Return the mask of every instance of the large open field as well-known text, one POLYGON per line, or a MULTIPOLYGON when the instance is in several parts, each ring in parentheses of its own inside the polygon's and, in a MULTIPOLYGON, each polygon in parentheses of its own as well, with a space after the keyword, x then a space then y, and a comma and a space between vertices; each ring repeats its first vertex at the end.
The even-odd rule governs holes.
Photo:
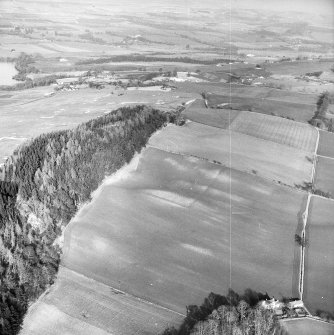
MULTIPOLYGON (((260 291, 266 291, 278 297, 296 295, 299 264, 299 252, 292 238, 297 228, 301 208, 305 194, 273 184, 258 177, 232 170, 232 215, 230 223, 230 202, 229 198, 230 176, 229 169, 192 157, 184 157, 148 147, 144 152, 137 166, 130 173, 106 181, 90 204, 84 207, 71 223, 65 234, 63 266, 87 277, 181 313, 185 313, 185 304, 199 304, 210 291, 225 292, 229 285, 230 253, 230 241, 233 246, 231 255, 232 287, 239 292, 248 287, 260 291)), ((41 301, 65 308, 74 304, 84 308, 85 304, 76 301, 78 295, 70 292, 73 288, 62 288, 50 294, 41 301)), ((87 296, 95 300, 94 293, 85 292, 87 296)), ((124 317, 122 310, 115 319, 124 317)), ((128 312, 129 324, 137 320, 131 320, 128 312)))
POLYGON ((149 142, 151 146, 165 150, 187 155, 191 155, 204 158, 211 161, 215 161, 219 162, 225 166, 231 166, 238 170, 259 175, 268 179, 294 186, 296 184, 301 184, 305 181, 310 180, 312 164, 306 157, 308 153, 297 149, 273 142, 268 141, 247 135, 222 129, 215 128, 201 124, 191 122, 182 127, 173 126, 169 126, 152 136, 149 142))
POLYGON ((334 312, 334 292, 333 288, 334 276, 334 270, 333 266, 334 262, 334 225, 333 221, 334 213, 334 202, 329 200, 316 197, 312 197, 310 208, 309 221, 306 233, 308 243, 306 248, 305 269, 305 277, 304 298, 306 305, 313 313, 319 310, 328 311, 333 314, 334 312))
POLYGON ((281 323, 284 327, 288 334, 295 335, 332 335, 334 332, 334 325, 329 323, 309 318, 300 318, 298 319, 282 320, 281 323))
POLYGON ((320 190, 325 192, 329 192, 333 197, 334 195, 334 159, 322 157, 320 155, 318 158, 315 179, 315 187, 320 190))
POLYGON ((327 156, 333 158, 334 158, 334 134, 326 131, 320 131, 322 130, 319 131, 320 135, 318 151, 317 153, 320 155, 327 156))
POLYGON ((279 143, 305 151, 311 152, 313 153, 315 149, 318 135, 316 129, 312 126, 277 117, 257 113, 245 112, 241 112, 233 121, 230 127, 231 130, 234 131, 279 143))

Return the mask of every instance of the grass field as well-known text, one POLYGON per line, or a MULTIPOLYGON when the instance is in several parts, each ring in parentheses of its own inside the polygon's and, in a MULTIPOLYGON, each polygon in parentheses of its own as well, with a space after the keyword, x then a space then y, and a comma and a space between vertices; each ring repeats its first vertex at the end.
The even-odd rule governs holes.
MULTIPOLYGON (((136 170, 127 176, 112 183, 107 180, 94 200, 77 215, 65 234, 63 265, 72 270, 103 283, 141 297, 184 314, 186 304, 200 303, 210 291, 225 292, 229 284, 229 235, 230 231, 229 210, 229 170, 199 159, 172 154, 159 150, 148 148, 143 155, 136 170)), ((276 296, 296 294, 296 275, 298 271, 298 255, 295 251, 293 236, 297 228, 299 213, 304 197, 302 193, 275 185, 260 178, 232 170, 232 284, 234 289, 240 291, 248 287, 256 290, 269 292, 276 296)))
POLYGON ((309 125, 304 124, 285 119, 257 113, 244 112, 240 112, 237 118, 235 118, 230 127, 231 130, 264 139, 290 146, 301 150, 311 152, 313 153, 315 149, 317 138, 317 132, 315 128, 309 125))
POLYGON ((334 313, 334 270, 333 266, 334 262, 334 225, 333 221, 334 213, 334 202, 326 199, 312 197, 310 208, 309 221, 306 233, 308 244, 306 248, 305 269, 304 294, 304 300, 307 306, 313 313, 320 309, 334 313))
POLYGON ((319 131, 320 135, 318 151, 317 153, 320 155, 326 156, 334 158, 334 133, 332 133, 325 131, 320 131, 322 130, 319 131))
POLYGON ((295 335, 333 335, 334 331, 334 325, 329 323, 324 322, 315 320, 310 318, 300 318, 298 319, 282 320, 281 323, 288 334, 295 335))
POLYGON ((287 102, 279 98, 267 98, 263 97, 259 98, 236 96, 222 95, 212 94, 208 94, 208 105, 213 108, 221 104, 228 104, 223 108, 230 108, 238 110, 250 111, 254 112, 291 118, 297 121, 306 122, 312 118, 316 108, 314 103, 287 102))
POLYGON ((318 159, 315 178, 315 187, 320 190, 325 192, 329 192, 333 197, 334 195, 334 159, 331 159, 322 157, 318 157, 318 159))
POLYGON ((200 157, 213 161, 217 161, 226 166, 230 165, 237 170, 253 173, 271 180, 278 181, 293 186, 310 180, 312 164, 306 157, 307 153, 291 147, 235 132, 231 132, 231 139, 229 131, 191 122, 182 127, 173 126, 169 126, 152 136, 149 142, 151 146, 161 149, 178 153, 200 157))

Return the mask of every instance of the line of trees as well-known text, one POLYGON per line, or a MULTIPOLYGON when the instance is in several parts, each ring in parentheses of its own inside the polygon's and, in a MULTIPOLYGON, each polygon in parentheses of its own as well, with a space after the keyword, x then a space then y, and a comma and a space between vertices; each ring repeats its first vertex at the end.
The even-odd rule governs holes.
POLYGON ((317 101, 317 108, 314 115, 310 121, 309 119, 310 124, 317 127, 324 128, 330 132, 334 132, 334 126, 333 119, 327 117, 327 113, 328 111, 329 105, 334 103, 334 95, 329 93, 328 90, 320 95, 317 101))
POLYGON ((79 206, 90 199, 90 195, 98 186, 106 175, 111 174, 131 160, 134 154, 143 148, 151 134, 169 121, 174 121, 176 116, 143 106, 129 108, 122 108, 83 124, 72 130, 59 131, 41 135, 23 146, 9 159, 0 173, 5 177, 0 183, 0 334, 17 334, 29 303, 38 297, 54 280, 58 268, 61 250, 57 243, 57 238, 61 235, 62 229, 75 214, 79 206))
POLYGON ((1 90, 10 91, 14 91, 28 89, 35 87, 46 86, 48 86, 57 82, 57 79, 60 79, 68 77, 68 75, 49 75, 34 79, 33 80, 27 77, 25 77, 25 81, 18 83, 14 85, 1 85, 0 88, 1 90))
POLYGON ((179 329, 169 328, 164 331, 162 335, 241 335, 245 334, 250 335, 265 335, 272 334, 280 328, 276 317, 273 311, 264 309, 258 304, 262 300, 269 299, 268 294, 263 294, 247 288, 242 296, 229 288, 228 294, 224 296, 212 293, 206 298, 201 306, 192 305, 187 307, 187 314, 179 329))
POLYGON ((234 61, 229 59, 215 59, 209 60, 199 59, 195 59, 188 57, 171 57, 149 56, 133 54, 134 55, 119 55, 115 56, 92 59, 83 60, 76 63, 78 65, 100 64, 112 62, 171 62, 178 62, 195 64, 210 65, 220 63, 229 63, 234 61))

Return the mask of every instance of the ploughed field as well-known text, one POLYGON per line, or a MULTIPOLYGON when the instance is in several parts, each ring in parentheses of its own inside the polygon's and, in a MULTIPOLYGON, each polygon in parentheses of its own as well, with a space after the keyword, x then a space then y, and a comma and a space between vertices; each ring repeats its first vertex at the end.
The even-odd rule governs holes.
POLYGON ((304 298, 306 305, 313 313, 319 310, 327 311, 334 314, 334 292, 333 288, 334 278, 334 270, 333 266, 334 260, 334 225, 333 221, 334 213, 334 201, 316 197, 312 197, 310 205, 309 220, 306 233, 308 237, 306 249, 305 268, 305 275, 304 298))
MULTIPOLYGON (((241 133, 262 139, 267 140, 286 145, 305 151, 311 152, 315 151, 318 138, 318 131, 313 127, 309 125, 280 117, 246 111, 239 111, 235 110, 197 107, 202 100, 198 99, 187 107, 183 113, 186 118, 195 122, 224 129, 229 129, 232 131, 241 133)), ((334 134, 333 141, 334 143, 334 134)))
POLYGON ((257 113, 241 112, 232 123, 230 127, 231 130, 256 137, 290 146, 305 151, 314 152, 317 139, 317 130, 313 127, 309 125, 278 117, 274 117, 267 115, 257 113))

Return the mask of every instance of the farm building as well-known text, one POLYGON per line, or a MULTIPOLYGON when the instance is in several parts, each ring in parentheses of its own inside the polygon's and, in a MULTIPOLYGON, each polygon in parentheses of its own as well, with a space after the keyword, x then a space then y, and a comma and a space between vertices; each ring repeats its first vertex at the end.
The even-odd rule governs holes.
POLYGON ((74 84, 78 82, 79 80, 80 79, 75 77, 73 78, 67 78, 57 79, 56 81, 58 85, 70 84, 74 84))
POLYGON ((304 304, 302 300, 294 300, 296 301, 291 301, 288 303, 288 307, 291 309, 302 308, 304 307, 304 304))
POLYGON ((276 310, 280 310, 284 305, 284 303, 283 303, 278 300, 277 301, 274 297, 271 299, 267 300, 263 300, 261 304, 261 306, 265 308, 266 309, 276 310))

